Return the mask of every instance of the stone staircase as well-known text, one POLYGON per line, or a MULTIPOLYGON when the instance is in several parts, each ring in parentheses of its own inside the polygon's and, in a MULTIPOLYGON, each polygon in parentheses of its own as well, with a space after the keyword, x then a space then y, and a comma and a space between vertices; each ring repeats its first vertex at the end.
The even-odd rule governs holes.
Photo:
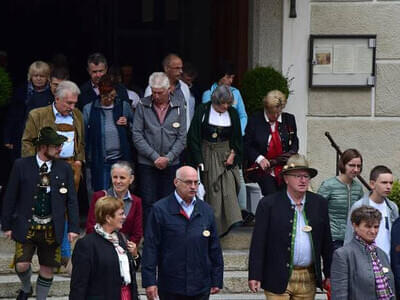
MULTIPOLYGON (((223 250, 225 268, 224 275, 224 287, 220 294, 211 297, 212 300, 248 300, 265 299, 263 292, 254 294, 249 291, 247 283, 248 257, 248 251, 251 237, 252 227, 240 227, 235 229, 227 236, 221 239, 223 250)), ((5 239, 0 232, 0 299, 15 299, 16 293, 20 286, 18 278, 13 270, 9 268, 10 263, 14 252, 14 243, 5 239)), ((70 279, 65 273, 55 275, 49 299, 59 300, 68 299, 70 279)), ((38 269, 38 263, 35 255, 33 265, 33 271, 36 273, 38 269)), ((144 295, 144 290, 140 287, 141 300, 147 299, 144 295)), ((141 277, 139 272, 137 275, 138 286, 141 287, 141 277)), ((315 299, 326 299, 326 296, 318 295, 315 299)), ((33 274, 33 282, 35 282, 37 274, 33 274)))

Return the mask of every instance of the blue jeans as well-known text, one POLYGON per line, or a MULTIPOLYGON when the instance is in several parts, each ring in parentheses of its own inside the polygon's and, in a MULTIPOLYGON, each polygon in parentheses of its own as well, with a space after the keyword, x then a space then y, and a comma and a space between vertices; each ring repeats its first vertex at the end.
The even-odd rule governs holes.
POLYGON ((145 227, 147 218, 150 212, 152 205, 157 201, 169 195, 174 191, 175 187, 173 181, 176 171, 180 165, 169 166, 163 170, 160 170, 152 166, 142 164, 138 164, 137 169, 138 186, 142 200, 143 212, 143 227, 145 227))

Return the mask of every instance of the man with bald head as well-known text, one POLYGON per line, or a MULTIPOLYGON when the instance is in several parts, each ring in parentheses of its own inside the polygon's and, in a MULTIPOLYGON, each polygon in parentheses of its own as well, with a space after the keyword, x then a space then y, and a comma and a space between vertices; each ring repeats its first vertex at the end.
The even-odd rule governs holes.
POLYGON ((204 300, 209 299, 210 294, 218 293, 222 287, 223 279, 223 259, 212 208, 205 202, 197 199, 196 195, 199 183, 197 171, 193 167, 185 166, 178 169, 174 180, 175 190, 171 195, 156 202, 153 206, 149 216, 146 228, 142 262, 142 283, 148 299, 173 300, 204 300))

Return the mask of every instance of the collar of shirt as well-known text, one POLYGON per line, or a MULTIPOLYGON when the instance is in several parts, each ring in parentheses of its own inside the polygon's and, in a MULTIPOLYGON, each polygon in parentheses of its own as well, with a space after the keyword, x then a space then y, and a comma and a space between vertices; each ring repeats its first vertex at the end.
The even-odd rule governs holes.
MULTIPOLYGON (((270 123, 270 121, 265 110, 264 111, 264 116, 267 122, 270 123)), ((277 120, 277 122, 282 123, 282 114, 280 114, 277 120)))
POLYGON ((57 118, 68 118, 73 116, 71 111, 71 113, 70 113, 66 116, 64 116, 60 113, 58 111, 55 106, 55 102, 53 102, 52 107, 54 115, 57 118))
POLYGON ((46 162, 40 159, 38 153, 36 156, 36 160, 39 167, 39 168, 44 164, 42 163, 46 163, 46 164, 48 168, 48 172, 52 171, 51 170, 52 165, 52 161, 51 160, 47 161, 46 162))
POLYGON ((193 197, 192 201, 190 202, 192 203, 187 204, 179 195, 176 191, 176 189, 174 193, 177 200, 179 204, 182 208, 187 208, 191 206, 195 207, 194 206, 197 200, 196 201, 196 197, 193 197))
MULTIPOLYGON (((123 198, 124 203, 126 201, 127 201, 131 202, 132 200, 130 191, 128 190, 123 198)), ((114 196, 113 197, 117 198, 117 195, 113 188, 110 188, 107 190, 107 194, 114 196)))
POLYGON ((92 87, 97 96, 100 94, 98 87, 96 87, 94 83, 91 81, 90 82, 92 87))
MULTIPOLYGON (((287 195, 290 200, 291 204, 295 206, 297 209, 297 206, 295 202, 288 192, 287 191, 287 195)), ((303 209, 305 205, 306 195, 304 195, 302 200, 301 201, 301 206, 303 209)))

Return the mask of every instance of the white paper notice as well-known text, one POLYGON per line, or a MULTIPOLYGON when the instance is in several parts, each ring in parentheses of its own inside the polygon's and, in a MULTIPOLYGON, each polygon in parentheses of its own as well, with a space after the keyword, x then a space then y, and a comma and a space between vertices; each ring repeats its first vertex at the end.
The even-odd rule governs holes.
POLYGON ((333 64, 333 73, 354 73, 354 55, 353 46, 351 45, 335 45, 334 47, 333 64))

